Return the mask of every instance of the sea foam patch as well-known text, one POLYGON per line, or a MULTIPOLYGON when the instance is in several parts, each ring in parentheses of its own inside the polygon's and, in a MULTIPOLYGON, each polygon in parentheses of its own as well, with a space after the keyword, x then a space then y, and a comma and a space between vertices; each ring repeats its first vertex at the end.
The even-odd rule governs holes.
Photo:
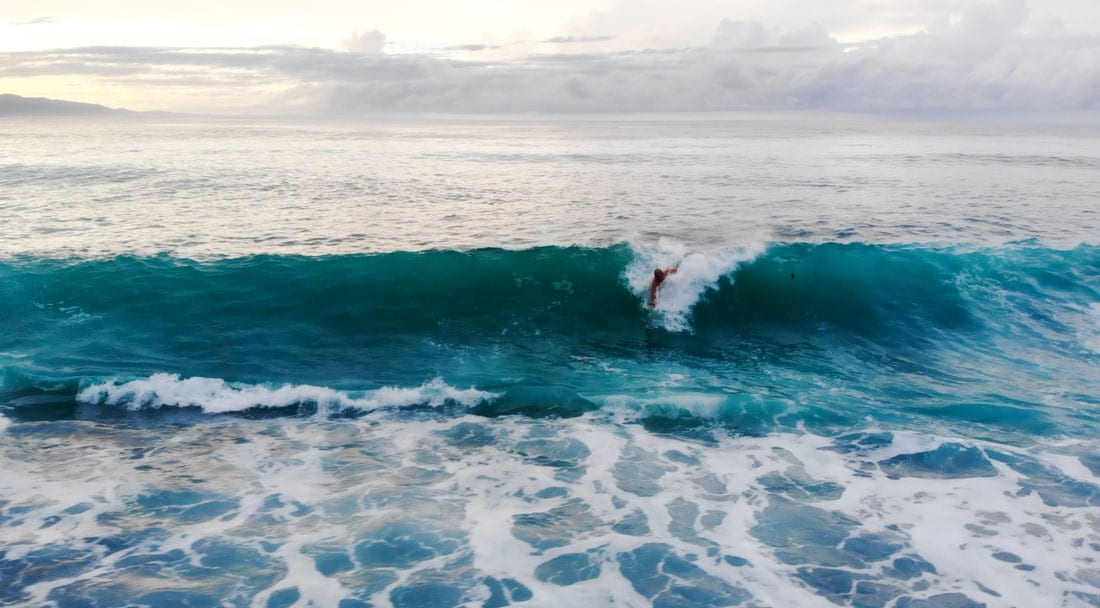
POLYGON ((910 432, 870 429, 832 438, 800 432, 741 438, 718 432, 707 441, 651 433, 606 411, 568 419, 411 416, 403 410, 380 410, 358 419, 294 418, 251 420, 218 417, 197 425, 109 426, 79 421, 24 425, 5 436, 0 483, 0 565, 14 583, 0 592, 5 602, 37 604, 209 603, 420 606, 609 604, 710 606, 949 605, 1070 605, 1100 595, 1092 566, 1100 531, 1090 496, 1097 479, 1067 456, 1095 448, 1087 445, 1023 448, 910 432))
POLYGON ((123 405, 132 409, 147 407, 156 408, 169 406, 201 408, 203 412, 212 414, 244 411, 255 408, 282 408, 305 404, 314 404, 324 409, 337 411, 343 409, 372 410, 380 408, 425 405, 437 407, 449 402, 470 406, 495 398, 496 394, 472 388, 460 389, 451 386, 438 378, 414 388, 388 387, 356 394, 324 387, 305 385, 284 385, 275 389, 266 386, 228 383, 224 379, 199 377, 183 378, 176 374, 158 373, 147 378, 125 382, 113 381, 95 384, 82 389, 76 397, 79 401, 112 405, 123 405))

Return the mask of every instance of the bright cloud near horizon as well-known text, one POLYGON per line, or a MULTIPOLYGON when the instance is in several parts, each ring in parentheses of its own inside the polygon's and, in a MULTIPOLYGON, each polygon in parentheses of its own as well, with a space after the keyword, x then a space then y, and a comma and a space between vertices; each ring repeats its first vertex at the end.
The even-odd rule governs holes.
POLYGON ((719 0, 513 0, 366 2, 259 0, 200 0, 167 6, 142 0, 109 0, 93 3, 64 0, 42 0, 0 9, 0 92, 83 101, 142 110, 358 115, 379 112, 643 112, 760 109, 822 109, 888 111, 959 109, 1054 110, 1100 109, 1100 3, 1095 0, 719 0))

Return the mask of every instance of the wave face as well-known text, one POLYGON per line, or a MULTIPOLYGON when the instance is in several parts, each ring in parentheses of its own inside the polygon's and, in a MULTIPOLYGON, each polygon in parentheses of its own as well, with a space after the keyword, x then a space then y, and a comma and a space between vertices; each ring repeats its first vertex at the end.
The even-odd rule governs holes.
POLYGON ((165 256, 75 261, 24 259, 0 263, 0 287, 6 305, 0 313, 6 398, 25 412, 57 399, 70 403, 51 415, 68 415, 81 403, 109 404, 127 382, 161 383, 160 394, 137 399, 138 404, 194 406, 212 412, 325 400, 354 403, 385 387, 423 387, 434 381, 495 395, 522 395, 525 403, 561 403, 561 391, 599 407, 627 407, 653 420, 715 420, 744 431, 806 423, 832 426, 870 415, 920 423, 928 414, 1027 433, 1074 432, 1098 405, 1068 388, 1093 379, 1100 337, 1100 248, 1089 246, 1063 251, 1029 245, 987 250, 848 244, 786 244, 694 253, 672 242, 648 250, 622 245, 605 248, 549 247, 517 251, 493 249, 323 257, 261 256, 202 262, 165 256), (653 267, 674 265, 681 269, 664 284, 656 311, 644 306, 653 267), (271 396, 281 387, 316 388, 271 396), (166 398, 183 390, 192 398, 166 398), (199 390, 199 378, 216 382, 199 390), (971 405, 953 413, 961 399, 971 405))

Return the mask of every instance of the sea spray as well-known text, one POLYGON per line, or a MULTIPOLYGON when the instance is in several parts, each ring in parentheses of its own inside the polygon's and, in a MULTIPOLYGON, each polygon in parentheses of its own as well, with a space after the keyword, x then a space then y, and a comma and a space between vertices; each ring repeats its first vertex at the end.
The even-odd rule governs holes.
POLYGON ((719 280, 732 276, 740 266, 755 259, 767 250, 765 241, 755 241, 747 245, 724 248, 712 251, 691 251, 684 244, 662 237, 655 247, 633 246, 635 254, 631 263, 624 271, 624 277, 633 292, 645 301, 648 297, 654 269, 676 268, 677 272, 669 276, 662 285, 654 308, 661 326, 670 331, 680 332, 691 331, 691 312, 706 292, 719 289, 719 280))

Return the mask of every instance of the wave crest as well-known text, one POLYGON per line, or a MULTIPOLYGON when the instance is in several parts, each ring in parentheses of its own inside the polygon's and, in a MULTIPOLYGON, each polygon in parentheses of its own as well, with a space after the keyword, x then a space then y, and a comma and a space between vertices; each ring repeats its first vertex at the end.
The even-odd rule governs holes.
POLYGON ((368 411, 377 409, 421 405, 439 407, 451 402, 469 407, 496 398, 497 394, 472 388, 458 389, 437 378, 413 388, 387 387, 356 394, 324 387, 287 384, 274 389, 266 386, 229 383, 222 379, 201 377, 181 378, 178 374, 156 373, 147 378, 123 382, 115 380, 97 384, 81 389, 76 400, 87 403, 125 406, 129 409, 172 407, 196 407, 209 414, 239 412, 257 408, 283 408, 309 403, 327 411, 356 410, 368 411))

